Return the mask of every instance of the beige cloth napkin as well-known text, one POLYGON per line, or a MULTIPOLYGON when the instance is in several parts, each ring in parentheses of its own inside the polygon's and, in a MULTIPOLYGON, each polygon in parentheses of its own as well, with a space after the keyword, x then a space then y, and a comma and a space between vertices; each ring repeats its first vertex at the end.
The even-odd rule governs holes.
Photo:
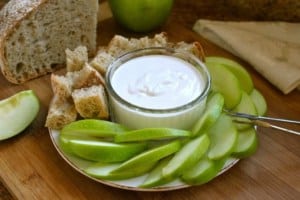
POLYGON ((205 20, 198 20, 194 25, 193 29, 207 39, 237 56, 245 60, 249 63, 260 73, 274 85, 278 88, 285 94, 287 94, 296 88, 300 89, 300 23, 274 22, 229 22, 205 20))

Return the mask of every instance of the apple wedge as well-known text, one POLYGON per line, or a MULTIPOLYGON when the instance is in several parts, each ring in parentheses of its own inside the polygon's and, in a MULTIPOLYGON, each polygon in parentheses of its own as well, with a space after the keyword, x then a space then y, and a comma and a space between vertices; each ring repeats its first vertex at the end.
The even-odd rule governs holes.
POLYGON ((175 140, 166 144, 153 148, 138 155, 130 159, 123 163, 118 167, 111 172, 112 174, 117 173, 121 173, 138 168, 142 167, 149 164, 156 163, 161 159, 173 154, 179 150, 181 146, 181 142, 179 140, 175 140))
POLYGON ((255 128, 250 128, 248 129, 243 131, 239 131, 238 135, 237 142, 233 150, 232 155, 239 158, 244 158, 249 156, 253 154, 256 150, 258 145, 258 141, 256 132, 255 128))
POLYGON ((254 89, 250 94, 250 98, 251 98, 256 108, 257 114, 261 116, 264 116, 266 114, 267 110, 267 104, 265 99, 261 93, 256 89, 254 89))
MULTIPOLYGON (((235 112, 245 113, 253 115, 257 115, 256 107, 255 106, 251 98, 250 97, 246 92, 242 91, 242 98, 240 102, 233 110, 235 112)), ((234 122, 238 130, 244 130, 253 126, 251 123, 246 123, 250 121, 249 120, 244 118, 240 118, 234 117, 235 122, 234 122), (236 122, 236 121, 240 121, 241 122, 236 122)))
POLYGON ((169 182, 173 180, 172 178, 170 179, 166 179, 162 174, 162 170, 169 162, 171 158, 172 157, 168 157, 161 160, 160 160, 158 164, 150 171, 146 178, 140 186, 139 184, 139 187, 144 188, 150 188, 160 186, 169 182))
POLYGON ((119 133, 124 132, 130 130, 127 128, 119 124, 103 120, 91 119, 82 119, 84 120, 79 120, 71 123, 63 127, 61 131, 60 130, 60 134, 67 135, 76 135, 80 136, 85 135, 89 136, 102 137, 112 137, 119 133))
POLYGON ((237 131, 234 124, 233 123, 231 117, 228 116, 224 114, 221 114, 216 123, 212 126, 208 132, 208 136, 210 137, 211 143, 207 154, 209 159, 216 160, 222 159, 222 158, 227 156, 228 155, 232 152, 234 147, 237 140, 237 131))
POLYGON ((132 168, 132 169, 117 173, 110 173, 115 169, 117 168, 121 165, 119 163, 115 164, 96 163, 90 166, 85 169, 84 170, 85 173, 93 177, 108 180, 122 180, 131 178, 139 176, 144 174, 151 170, 154 167, 155 163, 156 162, 150 163, 146 165, 139 166, 138 168, 132 168))
POLYGON ((228 69, 236 76, 240 83, 241 88, 249 94, 251 93, 254 88, 253 82, 251 77, 249 73, 247 72, 245 68, 238 63, 230 59, 224 57, 210 56, 205 58, 206 63, 219 64, 223 65, 228 69))
POLYGON ((71 139, 68 143, 69 147, 68 148, 76 155, 84 159, 92 161, 107 162, 119 162, 127 160, 132 157, 140 153, 146 149, 148 144, 144 143, 135 143, 117 144, 109 142, 101 141, 89 140, 85 140, 71 139))
POLYGON ((32 90, 25 90, 27 91, 22 91, 8 98, 4 99, 0 101, 0 140, 7 139, 21 133, 24 129, 30 125, 37 115, 40 107, 38 98, 32 90))
POLYGON ((224 103, 224 99, 222 95, 219 93, 215 93, 208 97, 208 98, 206 107, 202 115, 198 121, 196 123, 192 129, 192 136, 197 136, 202 134, 206 132, 216 121, 220 115, 222 111, 224 103))
POLYGON ((222 94, 224 98, 225 108, 230 109, 234 108, 237 104, 238 105, 241 99, 242 94, 242 90, 239 81, 235 75, 228 69, 223 65, 209 62, 207 62, 206 65, 211 75, 212 83, 212 90, 216 92, 218 92, 222 94))
POLYGON ((143 128, 145 129, 140 129, 121 133, 115 136, 114 141, 117 142, 133 142, 151 140, 157 140, 172 139, 179 138, 188 137, 192 134, 191 133, 190 131, 176 129, 168 128, 143 128))
POLYGON ((170 161, 162 170, 162 176, 167 179, 173 178, 181 175, 184 171, 192 166, 198 162, 203 155, 204 155, 208 148, 210 143, 209 137, 205 134, 204 134, 200 136, 187 142, 174 156, 170 161))
POLYGON ((208 182, 217 176, 217 175, 222 168, 224 164, 226 159, 223 159, 215 161, 210 159, 206 156, 202 158, 192 167, 184 172, 181 178, 185 182, 192 185, 200 185, 208 182))

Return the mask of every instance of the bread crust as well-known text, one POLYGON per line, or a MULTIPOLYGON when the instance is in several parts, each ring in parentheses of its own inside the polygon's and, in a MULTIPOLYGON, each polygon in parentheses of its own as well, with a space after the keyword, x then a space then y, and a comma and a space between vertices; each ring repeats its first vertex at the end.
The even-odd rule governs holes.
MULTIPOLYGON (((11 64, 12 56, 8 57, 7 51, 6 46, 8 41, 22 25, 23 27, 23 21, 33 19, 38 14, 39 10, 44 8, 49 5, 55 5, 62 0, 53 1, 49 0, 11 0, 4 6, 0 12, 0 64, 1 70, 5 78, 9 81, 13 83, 18 84, 23 83, 29 80, 46 74, 54 71, 59 68, 63 67, 64 62, 60 61, 64 58, 59 56, 59 59, 51 57, 45 61, 41 62, 38 58, 34 61, 34 65, 31 61, 26 61, 26 70, 22 71, 18 74, 18 67, 14 64, 12 68, 11 64), (47 63, 43 66, 42 63, 47 63)), ((77 41, 71 42, 67 40, 64 40, 62 47, 66 46, 66 48, 70 48, 67 46, 81 45, 90 44, 88 49, 90 54, 94 54, 96 46, 96 32, 97 14, 96 12, 94 18, 94 13, 99 7, 92 9, 92 14, 88 14, 91 20, 92 25, 84 29, 85 33, 92 27, 96 30, 94 32, 88 31, 87 41, 83 37, 83 41, 77 41)), ((97 2, 98 7, 98 0, 91 0, 82 5, 88 8, 86 3, 92 3, 97 2)), ((47 12, 44 16, 49 17, 51 12, 47 12)), ((38 27, 41 28, 49 25, 42 24, 38 27)), ((62 9, 57 11, 60 13, 63 13, 62 9)), ((77 37, 79 37, 80 33, 76 33, 77 37)), ((49 44, 53 42, 53 40, 49 40, 49 44)), ((52 53, 56 52, 53 47, 52 53)), ((79 12, 78 10, 74 11, 73 13, 79 12)), ((45 46, 46 51, 49 49, 45 46)), ((32 48, 34 44, 30 44, 32 48)), ((66 49, 62 49, 63 52, 66 49)), ((28 53, 26 55, 28 58, 28 53)), ((62 55, 61 53, 57 55, 62 55)), ((73 27, 73 21, 72 24, 73 27)))

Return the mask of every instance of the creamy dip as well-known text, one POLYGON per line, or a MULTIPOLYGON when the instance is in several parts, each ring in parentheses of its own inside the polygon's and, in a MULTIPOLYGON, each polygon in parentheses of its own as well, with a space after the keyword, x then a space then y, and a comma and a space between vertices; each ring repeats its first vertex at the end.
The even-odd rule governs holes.
POLYGON ((201 116, 206 104, 206 99, 210 86, 210 78, 207 70, 201 61, 189 54, 176 52, 175 51, 161 48, 152 48, 135 51, 124 55, 114 61, 108 70, 106 80, 109 97, 112 120, 133 129, 137 129, 149 127, 166 127, 184 129, 191 129, 196 122, 201 116))
POLYGON ((129 60, 121 65, 114 73, 111 82, 113 88, 120 97, 130 103, 136 106, 149 109, 168 109, 180 107, 196 99, 201 93, 204 87, 204 81, 201 75, 193 65, 179 58, 165 55, 146 55, 129 60))

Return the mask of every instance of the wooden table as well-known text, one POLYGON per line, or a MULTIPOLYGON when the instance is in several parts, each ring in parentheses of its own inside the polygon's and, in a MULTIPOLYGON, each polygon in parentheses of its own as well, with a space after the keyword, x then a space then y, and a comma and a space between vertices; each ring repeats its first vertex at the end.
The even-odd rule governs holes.
MULTIPOLYGON (((49 75, 31 81, 21 85, 14 85, 7 82, 0 74, 0 99, 10 96, 21 90, 30 89, 34 90, 40 99, 41 109, 35 121, 21 134, 8 140, 0 142, 0 179, 2 183, 0 187, 0 199, 111 199, 150 199, 154 200, 163 199, 175 199, 179 200, 188 199, 300 199, 300 140, 299 136, 289 134, 265 128, 258 128, 259 142, 259 148, 255 155, 241 161, 223 175, 202 186, 196 186, 185 189, 167 192, 158 192, 154 193, 129 191, 113 188, 93 181, 80 174, 72 168, 59 156, 50 139, 48 131, 44 126, 49 103, 52 96, 49 75)), ((171 41, 182 41, 191 42, 197 40, 201 42, 207 55, 219 55, 234 59, 244 65, 251 75, 256 88, 260 90, 265 97, 269 106, 268 115, 276 117, 291 118, 300 120, 300 91, 294 91, 288 95, 284 95, 263 78, 246 63, 202 38, 191 30, 192 19, 196 19, 197 15, 189 11, 185 4, 178 1, 175 5, 171 16, 165 26, 149 35, 162 31, 167 32, 171 41)), ((99 31, 98 36, 99 44, 105 45, 116 34, 139 37, 144 35, 131 33, 118 26, 111 17, 107 5, 101 7, 103 15, 99 17, 106 20, 99 21, 99 31)), ((288 128, 299 130, 300 128, 292 125, 288 128)))

